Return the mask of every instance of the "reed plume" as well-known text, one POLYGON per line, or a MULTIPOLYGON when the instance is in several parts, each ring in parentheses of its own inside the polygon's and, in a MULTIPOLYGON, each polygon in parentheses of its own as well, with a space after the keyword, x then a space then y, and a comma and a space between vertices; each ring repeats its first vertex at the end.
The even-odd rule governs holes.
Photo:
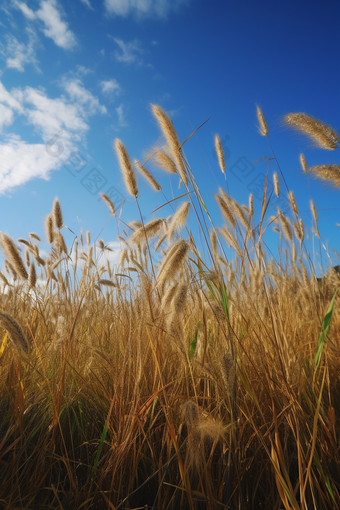
POLYGON ((63 219, 61 207, 58 198, 55 198, 53 204, 52 210, 52 214, 53 222, 56 228, 61 229, 61 228, 63 225, 63 219))
POLYGON ((169 242, 170 242, 172 238, 177 227, 180 228, 184 226, 186 222, 190 206, 190 202, 184 202, 179 208, 173 216, 167 232, 169 242))
POLYGON ((318 165, 310 167, 309 170, 312 173, 318 178, 322 179, 332 185, 336 187, 340 187, 340 166, 335 164, 325 165, 318 165))
POLYGON ((173 160, 165 150, 157 147, 153 149, 152 154, 152 155, 148 157, 151 158, 152 157, 154 164, 160 169, 169 173, 173 174, 177 174, 177 170, 175 162, 173 160))
POLYGON ((268 133, 268 129, 267 124, 261 109, 256 104, 258 123, 259 121, 259 131, 262 136, 266 136, 268 133))
POLYGON ((215 193, 215 198, 219 206, 223 216, 230 224, 235 230, 236 226, 236 222, 235 218, 230 209, 228 204, 227 203, 220 195, 216 194, 215 193))
POLYGON ((298 214, 298 209, 294 193, 292 192, 294 191, 289 191, 289 198, 291 206, 292 209, 296 217, 297 217, 299 213, 298 214))
POLYGON ((232 234, 227 227, 223 227, 225 228, 219 229, 219 231, 226 241, 229 246, 230 247, 234 249, 237 254, 241 259, 242 255, 238 242, 232 234))
POLYGON ((280 225, 281 223, 282 230, 287 240, 288 239, 290 241, 294 240, 293 239, 291 227, 288 220, 284 214, 278 208, 278 214, 280 221, 280 225))
POLYGON ((162 187, 147 169, 137 161, 135 160, 134 164, 137 168, 139 172, 145 179, 155 191, 161 191, 162 187))
POLYGON ((123 176, 128 193, 132 195, 136 198, 138 197, 138 185, 135 173, 133 168, 127 151, 125 146, 121 140, 117 138, 114 142, 114 146, 123 176))
POLYGON ((219 165, 222 172, 223 173, 225 173, 226 166, 225 161, 223 150, 223 149, 219 135, 215 135, 215 140, 214 138, 215 145, 215 149, 217 154, 218 160, 219 165))
POLYGON ((163 260, 160 268, 158 272, 157 281, 158 285, 160 286, 168 280, 172 279, 178 272, 182 267, 186 259, 187 254, 189 249, 189 246, 186 241, 180 239, 169 251, 163 260))
POLYGON ((339 138, 336 132, 329 126, 317 119, 304 113, 290 113, 283 118, 285 125, 301 132, 310 137, 315 144, 317 146, 324 149, 333 150, 337 148, 336 142, 338 142, 339 138))
POLYGON ((299 158, 302 169, 304 173, 307 173, 308 172, 308 168, 307 165, 306 160, 303 154, 300 154, 299 158))
POLYGON ((14 345, 19 353, 27 355, 30 350, 30 346, 26 337, 22 329, 16 320, 6 313, 0 311, 0 326, 4 328, 7 332, 14 345))
POLYGON ((155 105, 151 105, 153 115, 154 115, 166 139, 169 148, 174 158, 177 168, 179 175, 186 187, 188 186, 188 180, 182 156, 181 152, 181 148, 179 140, 171 119, 170 118, 159 105, 155 105))
POLYGON ((54 239, 53 220, 51 215, 50 214, 46 216, 45 223, 45 230, 48 243, 52 244, 54 240, 54 239))
POLYGON ((105 202, 109 209, 111 213, 111 215, 116 216, 116 212, 115 207, 113 203, 109 197, 104 193, 99 193, 103 201, 105 202))
POLYGON ((316 209, 315 204, 312 198, 310 201, 310 206, 313 217, 316 224, 317 224, 318 220, 317 210, 316 209))
POLYGON ((280 195, 280 189, 279 180, 278 176, 276 172, 274 172, 273 176, 274 190, 277 197, 281 196, 280 195))
POLYGON ((35 266, 33 262, 30 265, 29 278, 29 282, 31 287, 35 287, 36 285, 37 278, 36 273, 35 266))
POLYGON ((39 242, 41 242, 41 240, 39 236, 35 233, 33 232, 29 232, 29 237, 39 242))
POLYGON ((5 233, 0 233, 0 243, 3 250, 8 260, 14 268, 16 273, 23 279, 26 280, 28 279, 28 274, 26 270, 25 266, 17 248, 13 240, 5 233))
POLYGON ((135 244, 146 242, 146 238, 150 238, 157 235, 164 224, 164 219, 154 219, 149 222, 144 226, 141 227, 133 233, 130 237, 130 241, 135 244))
POLYGON ((98 282, 98 284, 110 287, 117 287, 117 284, 110 280, 106 279, 99 279, 98 282))
POLYGON ((254 215, 254 208, 253 195, 252 192, 249 196, 248 204, 249 214, 249 219, 251 219, 254 215))

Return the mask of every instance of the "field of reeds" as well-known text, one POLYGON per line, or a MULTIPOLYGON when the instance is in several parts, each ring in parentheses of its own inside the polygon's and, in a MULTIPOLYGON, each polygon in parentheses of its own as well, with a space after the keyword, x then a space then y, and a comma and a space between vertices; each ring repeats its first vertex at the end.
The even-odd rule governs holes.
MULTIPOLYGON (((270 157, 277 162, 273 191, 265 183, 261 208, 255 212, 252 194, 247 206, 238 204, 229 193, 227 182, 215 195, 221 213, 219 217, 211 218, 170 118, 159 106, 151 106, 164 138, 164 145, 156 146, 144 160, 132 162, 122 141, 116 139, 114 145, 127 190, 136 202, 137 220, 128 224, 107 195, 101 195, 120 229, 122 248, 119 265, 112 266, 105 255, 110 248, 102 240, 92 243, 90 232, 76 236, 72 245, 66 246, 64 235, 67 222, 57 198, 44 224, 51 253, 44 255, 39 252, 40 237, 32 231, 26 239, 15 240, 1 232, 0 241, 5 261, 1 273, 0 360, 0 507, 7 510, 174 509, 320 510, 340 508, 340 319, 337 292, 340 287, 340 275, 331 265, 319 280, 305 241, 305 228, 292 190, 286 189, 284 175, 273 151, 270 157), (160 189, 152 167, 177 175, 182 182, 180 197, 159 209, 154 219, 144 225, 138 199, 138 181, 142 175, 156 191, 160 189), (290 200, 291 213, 269 215, 270 202, 280 194, 280 186, 290 200), (281 243, 277 255, 271 254, 265 239, 273 227, 281 243), (187 223, 189 209, 201 235, 196 240, 187 223), (172 216, 161 215, 172 207, 172 216)), ((303 113, 286 115, 285 124, 306 134, 320 149, 339 149, 339 139, 333 128, 303 113)), ((304 172, 340 186, 340 167, 332 164, 308 168, 303 155, 299 158, 304 172)), ((312 235, 320 239, 317 212, 311 196, 312 235)), ((220 138, 216 135, 215 144, 221 171, 226 171, 220 138)), ((260 135, 269 138, 265 117, 257 108, 260 135)))

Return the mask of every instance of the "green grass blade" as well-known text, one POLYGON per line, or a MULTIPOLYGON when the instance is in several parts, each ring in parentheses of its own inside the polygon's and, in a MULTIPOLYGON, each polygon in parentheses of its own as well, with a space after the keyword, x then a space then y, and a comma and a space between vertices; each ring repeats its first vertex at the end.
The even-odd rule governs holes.
POLYGON ((95 471, 100 457, 103 446, 107 434, 108 428, 108 424, 109 426, 108 420, 107 420, 101 437, 96 455, 93 467, 93 471, 95 471))
POLYGON ((333 312, 334 304, 335 300, 338 290, 334 293, 334 294, 327 311, 322 324, 322 332, 320 335, 318 342, 318 348, 315 359, 315 369, 317 369, 320 362, 322 352, 330 324, 333 312))

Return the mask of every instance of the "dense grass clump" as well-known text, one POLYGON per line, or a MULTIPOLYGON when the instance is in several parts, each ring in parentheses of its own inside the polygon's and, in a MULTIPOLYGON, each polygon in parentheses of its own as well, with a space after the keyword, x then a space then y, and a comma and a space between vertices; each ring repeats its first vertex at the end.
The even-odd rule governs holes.
MULTIPOLYGON (((248 206, 241 205, 222 187, 216 197, 224 223, 217 229, 203 200, 170 117, 158 106, 151 107, 164 135, 166 145, 154 148, 145 160, 132 163, 124 143, 117 139, 114 144, 128 191, 136 202, 139 219, 122 227, 120 264, 112 267, 105 255, 111 249, 101 240, 92 245, 90 232, 68 247, 63 236, 64 219, 58 198, 44 223, 51 253, 41 256, 37 233, 17 241, 25 248, 25 257, 8 234, 1 234, 0 241, 5 257, 5 269, 0 274, 2 289, 0 300, 0 504, 3 509, 201 509, 305 510, 339 509, 340 493, 339 423, 340 417, 340 323, 337 291, 340 287, 340 274, 331 267, 320 280, 305 245, 305 229, 293 191, 287 190, 292 212, 288 216, 279 210, 270 218, 267 210, 285 182, 281 168, 274 176, 274 190, 270 194, 265 183, 261 210, 256 212, 251 194, 248 206), (186 189, 178 199, 166 204, 174 212, 144 224, 138 201, 138 173, 161 193, 161 187, 145 165, 152 165, 178 175, 186 189), (268 226, 274 227, 280 239, 278 257, 272 256, 265 242, 268 226), (195 214, 202 240, 198 246, 187 222, 188 214, 195 214), (233 260, 225 254, 232 247, 233 260)), ((289 114, 286 123, 312 137, 321 148, 338 148, 338 137, 331 127, 305 114, 289 114)), ((124 222, 109 197, 101 195, 119 228, 124 222)), ((214 137, 221 171, 226 171, 220 138, 214 137)), ((257 108, 261 135, 268 137, 268 127, 261 110, 257 108)), ((311 196, 314 235, 320 238, 317 212, 311 196)), ((329 179, 335 181, 336 168, 326 168, 329 179)), ((299 157, 304 171, 310 173, 303 155, 299 157)), ((313 173, 323 178, 321 166, 313 173)))

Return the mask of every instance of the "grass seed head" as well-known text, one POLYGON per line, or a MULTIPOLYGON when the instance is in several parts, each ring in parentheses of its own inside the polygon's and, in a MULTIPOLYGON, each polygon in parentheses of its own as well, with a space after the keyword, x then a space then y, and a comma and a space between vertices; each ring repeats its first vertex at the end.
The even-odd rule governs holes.
POLYGON ((268 133, 268 129, 267 124, 262 111, 256 104, 258 123, 259 121, 259 131, 262 136, 266 136, 268 133))
POLYGON ((61 208, 60 203, 57 197, 54 200, 52 210, 52 215, 54 226, 60 230, 63 225, 63 219, 62 212, 61 208))
POLYGON ((114 142, 114 146, 119 163, 123 176, 128 193, 132 195, 136 198, 138 197, 138 185, 136 175, 131 163, 129 155, 125 146, 121 140, 117 138, 114 142))
POLYGON ((170 118, 160 106, 151 104, 152 112, 156 119, 167 142, 169 148, 175 161, 179 175, 185 185, 188 186, 188 180, 182 156, 181 151, 180 143, 176 131, 170 118))
POLYGON ((307 173, 308 172, 308 168, 307 165, 306 160, 303 154, 300 154, 299 158, 302 169, 304 173, 307 173))
POLYGON ((277 197, 281 196, 280 195, 280 188, 278 176, 276 172, 274 172, 273 176, 274 190, 277 197))
POLYGON ((340 187, 340 166, 335 164, 325 165, 318 165, 310 167, 309 170, 315 177, 319 178, 336 187, 340 187))
POLYGON ((102 199, 106 204, 108 207, 110 211, 113 216, 116 216, 116 212, 115 207, 113 203, 109 197, 104 193, 100 193, 100 195, 102 199))
POLYGON ((0 324, 7 332, 14 345, 19 353, 27 355, 30 350, 30 346, 26 337, 22 329, 16 320, 6 313, 0 311, 0 324))
POLYGON ((285 125, 301 132, 310 137, 316 146, 324 149, 333 150, 337 148, 336 142, 338 142, 339 138, 336 132, 329 126, 317 119, 304 113, 291 113, 287 115, 283 119, 285 125))
POLYGON ((223 150, 223 149, 219 135, 215 135, 215 140, 214 138, 215 145, 215 149, 217 154, 218 160, 219 165, 222 172, 223 173, 225 173, 226 166, 225 161, 223 150))
POLYGON ((163 189, 157 181, 147 169, 137 161, 135 161, 134 164, 139 172, 145 179, 155 191, 160 191, 163 189))
POLYGON ((11 264, 15 270, 15 271, 22 279, 27 280, 28 278, 28 274, 22 259, 16 246, 13 240, 5 233, 0 233, 0 243, 3 250, 8 260, 11 264))

